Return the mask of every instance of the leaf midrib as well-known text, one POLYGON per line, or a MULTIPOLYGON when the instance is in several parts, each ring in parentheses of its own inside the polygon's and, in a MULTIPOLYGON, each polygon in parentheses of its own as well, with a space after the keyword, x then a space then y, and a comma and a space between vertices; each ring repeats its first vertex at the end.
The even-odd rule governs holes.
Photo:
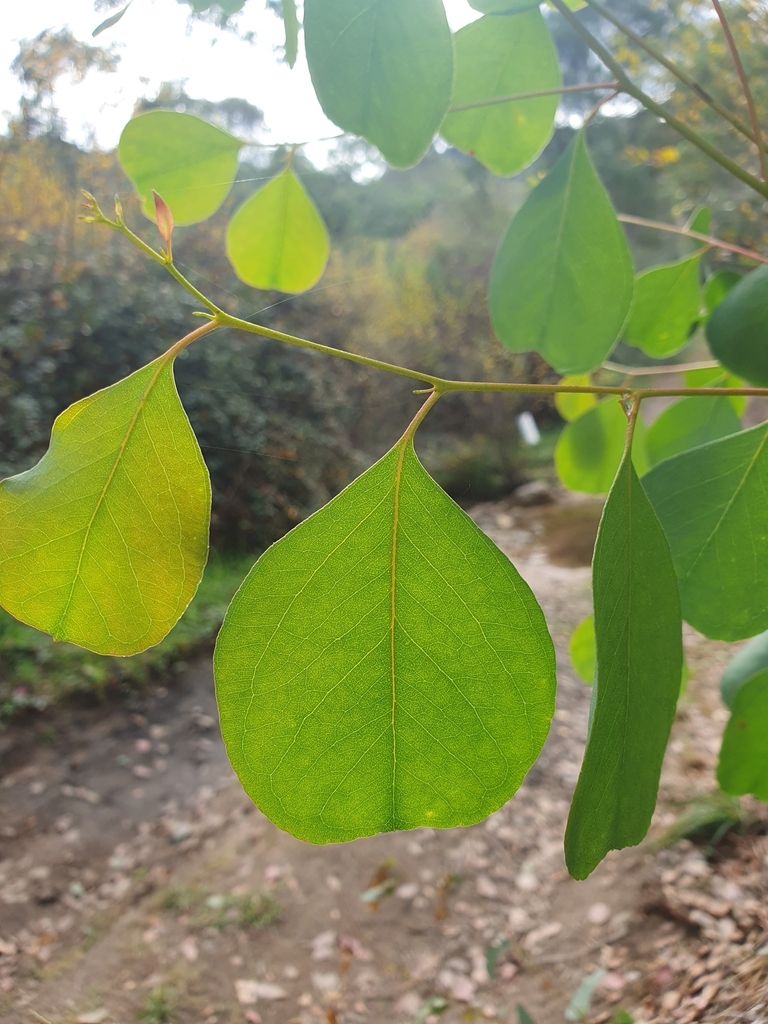
POLYGON ((66 603, 56 624, 50 632, 55 638, 63 628, 71 607, 76 586, 80 580, 83 561, 93 527, 97 517, 103 506, 113 480, 139 418, 146 404, 148 398, 160 375, 172 357, 167 355, 158 360, 157 368, 147 385, 139 401, 116 454, 115 459, 100 493, 89 521, 86 527, 66 603))

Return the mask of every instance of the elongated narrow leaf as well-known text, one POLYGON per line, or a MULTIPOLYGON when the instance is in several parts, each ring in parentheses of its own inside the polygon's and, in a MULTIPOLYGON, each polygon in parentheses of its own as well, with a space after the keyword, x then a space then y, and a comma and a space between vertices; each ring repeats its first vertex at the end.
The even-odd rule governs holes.
POLYGON ((648 429, 646 436, 646 451, 651 467, 663 460, 695 447, 741 431, 741 424, 729 398, 688 397, 679 400, 664 410, 648 429))
POLYGON ((724 732, 717 772, 718 783, 725 792, 734 796, 751 794, 764 801, 768 800, 768 671, 764 671, 745 682, 736 693, 733 701, 732 714, 724 732))
POLYGON ((123 130, 118 147, 119 160, 141 199, 145 215, 154 221, 153 190, 160 194, 168 205, 177 225, 187 225, 204 220, 215 212, 228 194, 237 170, 240 141, 221 129, 193 115, 165 110, 153 110, 133 118, 123 130))
POLYGON ((494 330, 503 344, 514 352, 536 350, 560 373, 581 373, 591 371, 603 361, 615 343, 629 311, 633 287, 633 268, 625 236, 607 195, 593 167, 587 151, 583 132, 579 131, 547 177, 533 191, 511 223, 493 262, 489 294, 489 307, 494 330))
MULTIPOLYGON (((459 105, 517 93, 557 88, 560 84, 559 64, 551 36, 540 11, 535 8, 517 16, 500 18, 488 15, 462 28, 455 36, 455 57, 456 69, 452 105, 459 105)), ((512 175, 534 160, 552 134, 559 96, 553 95, 480 107, 449 114, 441 126, 441 134, 452 145, 474 156, 497 175, 512 175)))
POLYGON ((573 668, 581 679, 589 685, 593 685, 596 665, 594 618, 591 614, 581 622, 574 631, 569 642, 569 654, 573 668))
POLYGON ((339 842, 387 830, 465 825, 481 820, 514 794, 544 743, 552 713, 555 681, 553 648, 538 604, 510 562, 424 472, 410 444, 401 443, 332 502, 268 550, 257 563, 231 605, 217 643, 215 669, 222 733, 232 763, 250 797, 278 826, 315 843, 339 842))
POLYGON ((115 25, 121 20, 131 5, 132 0, 128 0, 130 1, 120 10, 102 21, 92 32, 92 37, 96 37, 115 25))
POLYGON ((19 619, 62 640, 67 640, 101 654, 131 655, 158 643, 176 623, 196 591, 207 558, 210 511, 210 488, 207 470, 176 391, 170 359, 166 355, 114 385, 74 404, 55 420, 49 451, 32 470, 0 482, 0 604, 19 619))
POLYGON ((711 351, 722 364, 734 373, 759 386, 768 386, 768 265, 762 265, 744 277, 726 295, 712 313, 707 323, 706 334, 711 351))
MULTIPOLYGON (((564 420, 570 421, 575 419, 595 405, 597 401, 596 396, 591 393, 574 393, 560 392, 555 395, 555 405, 558 412, 564 420)), ((563 377, 559 383, 563 385, 582 386, 589 386, 591 382, 589 375, 574 375, 576 376, 563 377)))
POLYGON ((318 210, 293 172, 288 168, 248 199, 231 220, 227 235, 227 254, 238 276, 253 287, 297 293, 312 287, 322 275, 329 255, 329 241, 327 231, 318 210))
POLYGON ((691 450, 657 465, 642 481, 668 538, 678 576, 684 619, 710 638, 733 641, 750 637, 768 628, 768 605, 765 582, 768 577, 768 504, 764 498, 768 491, 768 427, 764 424, 691 450))
POLYGON ((282 10, 285 32, 285 45, 284 47, 286 63, 292 68, 294 67, 298 53, 299 24, 296 4, 296 0, 282 0, 282 10))
POLYGON ((738 651, 728 664, 721 677, 720 690, 723 701, 729 708, 733 708, 735 696, 742 685, 757 674, 768 670, 768 630, 754 637, 738 651))
POLYGON ((570 873, 579 880, 588 876, 609 850, 639 844, 648 830, 655 805, 662 762, 674 716, 682 672, 682 638, 680 605, 674 568, 665 536, 629 459, 625 455, 605 507, 598 534, 593 565, 594 617, 597 665, 592 720, 584 760, 571 807, 565 839, 566 860, 570 873))
MULTIPOLYGON (((560 435, 555 451, 555 469, 562 483, 570 490, 605 495, 610 489, 624 453, 627 419, 618 399, 610 398, 598 403, 567 425, 560 435)), ((648 465, 645 449, 645 427, 639 419, 634 432, 633 457, 637 471, 641 475, 647 471, 648 465)))
POLYGON ((630 316, 624 330, 624 341, 655 357, 664 357, 687 345, 692 326, 699 318, 701 295, 699 279, 699 257, 695 256, 677 262, 652 268, 638 275, 635 284, 634 297, 630 316))
POLYGON ((392 165, 406 168, 416 163, 428 148, 449 106, 452 83, 453 65, 452 41, 442 0, 305 0, 304 13, 305 42, 310 72, 317 96, 326 115, 341 128, 372 141, 392 165))

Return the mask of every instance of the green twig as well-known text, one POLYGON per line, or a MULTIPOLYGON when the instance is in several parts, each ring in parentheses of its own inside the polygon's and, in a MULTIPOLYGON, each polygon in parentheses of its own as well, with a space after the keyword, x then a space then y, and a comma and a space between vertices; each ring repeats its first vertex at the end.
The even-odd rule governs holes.
POLYGON ((569 24, 575 33, 615 76, 619 84, 619 89, 635 99, 726 170, 761 195, 768 198, 768 184, 745 170, 710 143, 696 131, 670 113, 660 104, 655 101, 629 78, 623 68, 604 45, 596 39, 567 6, 563 0, 549 0, 569 24))
MULTIPOLYGON (((589 6, 611 23, 633 42, 696 94, 703 101, 728 122, 750 141, 758 141, 748 125, 708 92, 686 72, 667 58, 664 53, 625 23, 614 13, 596 0, 587 0, 589 6)), ((765 147, 761 140, 759 144, 765 147)))
POLYGON ((449 108, 448 113, 454 113, 494 105, 529 99, 584 91, 605 90, 615 90, 619 83, 619 82, 589 83, 545 89, 487 98, 480 100, 457 104, 449 108))

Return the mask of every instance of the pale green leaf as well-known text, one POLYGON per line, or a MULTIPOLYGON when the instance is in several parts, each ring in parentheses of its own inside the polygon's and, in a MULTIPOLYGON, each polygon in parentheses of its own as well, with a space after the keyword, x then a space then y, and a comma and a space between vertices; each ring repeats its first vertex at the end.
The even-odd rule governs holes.
MULTIPOLYGON (((455 36, 455 77, 452 104, 459 105, 501 96, 560 87, 560 75, 556 51, 542 14, 537 8, 512 17, 484 17, 462 28, 455 36)), ((552 134, 559 96, 554 95, 485 106, 449 114, 441 126, 441 134, 451 145, 474 156, 496 174, 511 175, 530 164, 542 149, 552 134)))
POLYGON ((646 448, 649 464, 652 466, 663 460, 695 447, 741 431, 741 424, 729 398, 692 397, 681 398, 665 409, 646 431, 646 448))
POLYGON ((731 717, 724 732, 717 771, 717 780, 723 791, 733 796, 751 794, 764 801, 768 801, 768 691, 768 671, 764 671, 746 681, 735 694, 731 717))
POLYGON ((291 293, 302 292, 313 286, 321 277, 327 263, 329 252, 328 234, 319 212, 297 177, 290 169, 286 169, 248 199, 232 218, 227 233, 227 254, 238 276, 249 285, 265 290, 278 290, 291 293))
POLYGON ((536 350, 560 373, 590 372, 606 358, 620 333, 632 300, 633 270, 626 238, 607 195, 593 167, 580 130, 551 171, 532 192, 511 223, 494 259, 489 292, 489 307, 494 330, 504 345, 515 352, 536 350))
MULTIPOLYGON (((555 407, 562 418, 567 421, 572 421, 594 406, 598 402, 594 393, 565 393, 561 392, 555 394, 555 407)), ((591 382, 589 375, 576 375, 561 378, 559 384, 569 386, 589 386, 591 382)))
MULTIPOLYGON (((555 469, 562 483, 570 490, 605 495, 610 489, 623 456, 627 424, 627 418, 617 398, 610 398, 599 402, 565 427, 560 436, 555 451, 555 469)), ((634 430, 633 457, 637 471, 642 476, 648 467, 645 445, 646 428, 639 419, 634 430)))
POLYGON ((240 141, 221 129, 191 114, 162 110, 154 110, 139 115, 128 122, 122 133, 118 148, 119 161, 142 200, 143 212, 153 221, 155 216, 152 190, 156 191, 168 205, 177 225, 186 225, 201 221, 212 215, 226 198, 237 171, 240 141))
POLYGON ((596 662, 594 625, 594 618, 591 614, 577 626, 572 635, 569 644, 569 654, 572 665, 579 677, 588 685, 592 685, 594 681, 596 662))
POLYGON ((299 24, 296 5, 296 0, 282 0, 282 13, 285 31, 285 37, 284 52, 286 63, 292 68, 294 67, 298 53, 299 24))
POLYGON ((415 164, 429 147, 450 103, 453 69, 452 41, 442 0, 304 0, 304 25, 306 52, 315 92, 326 115, 342 129, 364 137, 376 145, 389 163, 401 168, 415 164))
POLYGON ((768 630, 750 639, 734 656, 726 667, 721 678, 720 689, 722 699, 729 708, 733 708, 734 699, 741 686, 758 673, 768 670, 768 630))
POLYGON ((72 405, 55 420, 48 452, 33 469, 0 482, 0 604, 14 616, 60 640, 66 640, 102 654, 131 655, 158 643, 178 620, 195 593, 207 558, 211 492, 207 470, 175 388, 171 359, 166 355, 112 386, 72 405))
MULTIPOLYGON (((695 208, 685 226, 686 230, 709 236, 711 229, 711 212, 710 208, 702 205, 695 208)), ((688 240, 689 246, 696 250, 701 249, 703 242, 692 238, 688 240)))
POLYGON ((102 21, 92 32, 92 37, 96 37, 115 25, 121 20, 131 5, 132 0, 128 0, 130 1, 120 10, 102 21))
POLYGON ((570 1022, 579 1022, 587 1019, 593 998, 598 986, 607 973, 605 968, 599 968, 591 973, 582 980, 564 1013, 565 1019, 570 1022))
POLYGON ((624 341, 657 358, 669 355, 687 344, 693 324, 699 319, 701 292, 699 281, 699 257, 695 256, 673 263, 654 267, 638 275, 635 284, 634 297, 629 319, 624 330, 624 341))
POLYGON ((511 14, 527 11, 538 6, 539 0, 469 0, 470 6, 481 13, 490 15, 511 14))
MULTIPOLYGON (((746 385, 742 379, 731 374, 723 367, 714 367, 686 371, 684 375, 685 387, 694 388, 719 386, 727 388, 742 388, 746 385)), ((730 395, 728 399, 739 418, 746 412, 747 401, 746 396, 730 395)))
POLYGON ((625 455, 607 501, 599 529, 593 564, 593 584, 597 671, 594 685, 592 718, 584 760, 571 807, 565 838, 566 863, 572 876, 586 878, 610 850, 638 844, 646 834, 655 807, 662 762, 672 724, 681 683, 683 658, 680 605, 674 568, 666 538, 629 459, 625 455))
POLYGON ((703 293, 704 305, 707 313, 711 314, 718 305, 724 300, 726 296, 742 279, 744 275, 731 271, 717 271, 709 276, 705 281, 703 293))
POLYGON ((750 637, 768 628, 768 604, 765 599, 765 581, 768 576, 768 504, 764 498, 768 490, 768 427, 764 424, 693 449, 658 464, 642 481, 669 541, 679 581, 684 619, 709 638, 733 641, 750 637))
POLYGON ((299 838, 318 843, 339 842, 388 830, 466 825, 482 820, 511 797, 541 750, 553 711, 555 681, 553 649, 539 605, 511 563, 422 469, 410 443, 402 442, 329 504, 262 555, 232 603, 216 646, 215 669, 222 733, 231 762, 249 796, 270 819, 299 838))
POLYGON ((713 355, 729 370, 758 386, 768 386, 768 270, 768 265, 764 264, 744 277, 731 288, 709 317, 706 327, 706 337, 713 355))

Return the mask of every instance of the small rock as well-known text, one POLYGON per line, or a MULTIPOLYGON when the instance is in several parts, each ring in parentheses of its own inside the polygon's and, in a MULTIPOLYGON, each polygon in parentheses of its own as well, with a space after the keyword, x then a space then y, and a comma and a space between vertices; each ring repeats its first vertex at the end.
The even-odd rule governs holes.
POLYGON ((280 986, 273 983, 248 980, 236 980, 235 985, 237 999, 241 1005, 249 1005, 254 1004, 260 999, 271 1001, 281 1000, 287 997, 286 991, 280 986))
POLYGON ((134 741, 134 749, 139 753, 147 753, 151 751, 152 745, 148 739, 144 738, 139 738, 134 741))
POLYGON ((182 955, 188 962, 192 963, 198 960, 199 954, 199 950, 197 941, 193 936, 189 936, 182 941, 179 948, 182 955))
POLYGON ((517 504, 524 507, 529 507, 552 503, 554 499, 554 495, 551 487, 545 480, 534 480, 520 486, 513 493, 513 501, 517 504))
POLYGON ((134 765, 132 769, 132 774, 136 777, 142 779, 147 779, 151 777, 153 773, 151 768, 145 765, 134 765))
POLYGON ((336 892, 341 891, 342 885, 341 881, 337 876, 333 875, 328 875, 325 880, 325 884, 331 891, 336 892))
POLYGON ((401 1013, 411 1017, 417 1014, 422 1004, 422 1000, 416 992, 408 992, 401 996, 394 1005, 394 1009, 396 1013, 401 1013))
POLYGON ((246 1021, 250 1024, 262 1024, 262 1018, 258 1012, 251 1010, 246 1010, 244 1016, 246 1021))
POLYGON ((498 895, 498 887, 488 876, 480 874, 476 880, 476 887, 478 894, 482 897, 489 899, 495 899, 498 895))
POLYGON ((67 784, 63 784, 60 789, 61 794, 66 797, 79 799, 94 805, 99 804, 101 800, 100 795, 93 790, 80 786, 74 786, 67 784))
POLYGON ((455 977, 450 989, 451 996, 458 1001, 468 1003, 472 1001, 474 997, 476 989, 475 984, 468 976, 460 975, 455 977))
POLYGON ((338 991, 340 982, 339 976, 334 972, 314 972, 311 976, 312 984, 320 991, 325 993, 338 991))
POLYGON ((596 902, 590 906, 587 912, 587 918, 590 924, 598 926, 606 924, 610 920, 612 913, 610 906, 602 902, 596 902))
POLYGON ((681 993, 675 990, 671 990, 664 993, 661 998, 660 1003, 661 1009, 666 1012, 670 1012, 676 1009, 679 1005, 681 1001, 681 993))
POLYGON ((554 921, 535 929, 528 934, 523 943, 526 949, 531 949, 537 946, 560 933, 563 927, 562 923, 558 921, 554 921))
POLYGON ((284 967, 282 972, 284 977, 289 980, 294 980, 299 977, 299 972, 298 968, 294 965, 289 964, 284 967))
POLYGON ((403 900, 410 900, 416 897, 418 893, 418 883, 406 883, 397 887, 395 890, 395 896, 403 900))
POLYGON ((329 930, 321 933, 314 938, 311 942, 312 951, 311 958, 316 961, 333 959, 336 953, 336 931, 329 930))
POLYGON ((77 1017, 77 1024, 101 1024, 108 1018, 109 1014, 107 1009, 102 1007, 98 1009, 82 1014, 77 1017))

